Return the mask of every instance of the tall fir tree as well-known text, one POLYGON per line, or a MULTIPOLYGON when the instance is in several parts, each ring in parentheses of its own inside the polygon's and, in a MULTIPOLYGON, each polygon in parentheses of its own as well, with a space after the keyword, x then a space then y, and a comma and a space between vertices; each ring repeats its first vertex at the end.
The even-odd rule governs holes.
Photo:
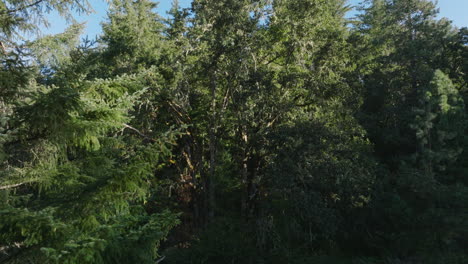
MULTIPOLYGON (((80 33, 75 26, 63 34, 45 37, 28 46, 30 59, 36 59, 37 64, 28 63, 29 75, 23 75, 25 92, 13 98, 14 107, 8 120, 2 120, 2 138, 0 189, 2 196, 0 234, 1 260, 6 263, 128 263, 132 262, 152 263, 157 259, 159 243, 178 222, 176 215, 160 208, 154 209, 154 196, 161 181, 155 176, 168 163, 179 132, 167 130, 146 134, 131 125, 136 106, 140 104, 142 95, 148 91, 148 78, 152 72, 142 69, 136 74, 130 69, 110 79, 99 79, 95 77, 96 73, 88 70, 85 63, 96 56, 86 47, 75 48, 76 42, 70 41, 80 33), (49 47, 64 53, 49 53, 49 47)), ((48 3, 40 1, 35 8, 48 3)))

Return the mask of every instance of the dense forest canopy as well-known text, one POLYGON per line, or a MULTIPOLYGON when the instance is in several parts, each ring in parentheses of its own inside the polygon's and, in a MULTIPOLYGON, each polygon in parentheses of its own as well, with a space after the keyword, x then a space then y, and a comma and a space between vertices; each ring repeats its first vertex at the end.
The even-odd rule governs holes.
POLYGON ((46 14, 54 10, 73 23, 73 14, 91 11, 87 0, 1 0, 0 13, 0 263, 255 263, 468 264, 468 124, 466 102, 468 98, 468 28, 455 28, 448 19, 437 19, 437 8, 431 0, 365 0, 356 19, 345 18, 350 8, 346 0, 194 0, 189 8, 181 8, 175 1, 167 19, 157 14, 157 3, 149 0, 110 0, 107 19, 102 25, 103 33, 96 41, 80 40, 83 24, 74 23, 63 33, 27 40, 26 35, 37 32, 48 23, 46 14))

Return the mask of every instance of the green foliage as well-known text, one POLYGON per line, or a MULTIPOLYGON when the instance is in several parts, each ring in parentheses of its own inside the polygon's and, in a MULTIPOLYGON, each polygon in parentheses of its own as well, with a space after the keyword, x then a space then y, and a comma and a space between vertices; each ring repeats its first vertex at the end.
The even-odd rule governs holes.
POLYGON ((12 115, 2 121, 2 160, 0 178, 3 201, 0 212, 1 248, 2 252, 1 261, 7 263, 131 263, 153 263, 158 256, 159 243, 178 222, 177 215, 161 208, 156 211, 149 210, 148 199, 152 194, 155 182, 154 177, 171 159, 171 150, 181 133, 173 129, 160 130, 155 134, 145 134, 130 124, 143 96, 148 93, 148 80, 152 71, 131 72, 111 78, 90 78, 84 62, 87 58, 74 57, 74 53, 88 54, 89 59, 96 55, 85 48, 76 49, 76 39, 80 26, 76 25, 61 34, 40 39, 29 45, 29 53, 38 63, 29 68, 18 66, 7 71, 29 71, 29 75, 23 74, 24 82, 16 83, 14 89, 24 87, 24 92, 13 100, 8 110, 12 115), (54 54, 49 53, 54 48, 54 54))
POLYGON ((159 139, 145 145, 135 144, 141 140, 126 136, 111 136, 126 126, 124 122, 129 121, 128 113, 132 103, 144 89, 130 96, 125 93, 138 85, 134 78, 122 77, 114 80, 86 82, 77 90, 52 87, 52 91, 39 94, 30 104, 19 108, 17 113, 19 128, 18 135, 26 135, 27 130, 30 136, 6 144, 11 155, 5 164, 3 184, 27 183, 29 188, 7 196, 6 207, 0 216, 7 237, 4 241, 7 246, 19 243, 25 248, 24 258, 42 259, 44 255, 36 256, 38 248, 49 259, 62 263, 111 263, 117 247, 126 248, 126 243, 136 243, 140 246, 153 249, 146 254, 127 251, 119 250, 121 260, 128 257, 128 261, 151 262, 157 255, 155 250, 159 242, 177 222, 174 215, 167 212, 163 215, 147 214, 143 208, 151 186, 147 183, 170 156, 170 147, 176 141, 177 131, 159 135, 159 139), (22 231, 16 235, 15 230, 22 231))
POLYGON ((44 18, 44 13, 49 13, 54 10, 61 16, 69 21, 73 21, 72 11, 80 13, 90 13, 90 6, 86 0, 54 0, 32 1, 4 0, 0 2, 0 41, 5 44, 12 44, 14 40, 21 37, 26 32, 36 32, 39 30, 39 26, 44 26, 48 25, 48 21, 44 18))
POLYGON ((151 1, 145 0, 143 1, 117 0, 111 2, 108 18, 108 23, 103 23, 103 30, 104 34, 101 40, 108 46, 103 55, 103 59, 107 61, 111 69, 114 68, 114 74, 130 73, 142 69, 143 67, 155 64, 159 57, 161 46, 163 24, 160 17, 154 11, 157 5, 151 1))
POLYGON ((344 19, 349 8, 344 0, 194 0, 190 8, 181 9, 175 0, 166 20, 156 13, 157 4, 149 0, 112 0, 101 37, 95 42, 78 39, 83 25, 73 24, 63 33, 21 43, 18 38, 46 23, 43 15, 54 10, 72 21, 71 11, 87 12, 86 1, 0 1, 0 41, 5 48, 0 53, 0 263, 246 263, 391 263, 466 263, 468 180, 466 85, 467 29, 456 29, 445 19, 438 20, 434 2, 427 0, 365 0, 356 21, 344 19))
MULTIPOLYGON (((285 248, 289 246, 291 251, 330 249, 337 247, 337 238, 345 231, 343 227, 347 218, 353 211, 366 206, 370 199, 370 189, 373 183, 375 163, 370 155, 370 144, 365 138, 364 132, 354 120, 348 116, 343 118, 327 111, 309 120, 300 121, 282 128, 275 133, 277 138, 272 141, 274 149, 270 152, 277 153, 271 158, 268 172, 265 179, 270 190, 263 203, 271 205, 271 216, 268 217, 273 225, 279 225, 273 230, 265 229, 263 236, 273 238, 274 248, 285 248), (274 237, 273 232, 278 232, 279 239, 274 237)), ((267 244, 267 248, 273 247, 267 244)))
POLYGON ((466 130, 466 122, 464 101, 463 100, 449 78, 439 70, 437 70, 428 88, 421 91, 420 107, 414 110, 416 115, 414 125, 410 126, 416 131, 416 137, 419 142, 419 149, 414 158, 419 161, 420 167, 425 168, 426 174, 431 174, 435 171, 443 171, 455 161, 462 152, 466 142, 463 138, 464 133, 466 130))

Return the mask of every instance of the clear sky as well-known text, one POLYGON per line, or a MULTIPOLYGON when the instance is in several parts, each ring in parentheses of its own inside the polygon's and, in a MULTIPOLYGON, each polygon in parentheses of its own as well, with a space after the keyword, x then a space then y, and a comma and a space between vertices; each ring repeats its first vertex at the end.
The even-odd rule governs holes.
MULTIPOLYGON (((438 6, 440 9, 440 17, 446 17, 453 21, 454 25, 458 27, 468 27, 468 0, 438 0, 438 6)), ((78 16, 78 21, 85 22, 87 26, 84 35, 87 35, 92 38, 100 34, 101 30, 100 23, 105 20, 106 16, 107 4, 105 0, 89 0, 96 13, 89 15, 78 16)), ((47 29, 43 33, 50 34, 61 33, 68 25, 58 15, 53 13, 49 17, 51 26, 47 29)), ((170 9, 173 0, 160 0, 158 10, 162 16, 166 16, 166 12, 170 9)), ((179 0, 179 4, 183 7, 188 7, 192 0, 179 0)), ((350 5, 356 5, 363 0, 349 0, 350 5)))

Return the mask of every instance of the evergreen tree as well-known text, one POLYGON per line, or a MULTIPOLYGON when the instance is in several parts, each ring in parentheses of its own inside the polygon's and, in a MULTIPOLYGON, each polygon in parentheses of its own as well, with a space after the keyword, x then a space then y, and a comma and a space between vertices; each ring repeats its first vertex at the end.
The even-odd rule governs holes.
POLYGON ((445 171, 452 163, 456 162, 458 156, 462 153, 465 141, 463 137, 466 127, 464 104, 463 100, 449 78, 439 70, 434 73, 434 77, 427 89, 422 89, 420 97, 420 106, 414 110, 416 115, 414 125, 411 126, 416 132, 416 136, 419 143, 419 148, 414 157, 419 165, 429 177, 438 172, 445 171))
POLYGON ((89 76, 82 57, 86 54, 95 55, 84 47, 76 49, 73 41, 80 32, 73 28, 61 35, 42 38, 30 46, 30 57, 36 59, 38 63, 29 65, 30 76, 23 74, 25 91, 20 97, 14 98, 11 118, 2 121, 2 140, 0 186, 2 194, 2 205, 0 209, 0 241, 2 263, 44 263, 48 262, 61 263, 153 263, 158 256, 158 244, 177 223, 176 215, 162 209, 155 210, 153 197, 159 181, 155 176, 171 157, 171 149, 179 132, 167 130, 148 135, 130 125, 135 108, 140 102, 140 98, 148 89, 147 77, 152 73, 141 69, 138 74, 130 75, 126 74, 110 79, 98 79, 89 76), (50 48, 64 52, 51 54, 46 51, 50 48))
POLYGON ((455 200, 465 200, 466 189, 458 171, 462 168, 464 141, 463 136, 466 132, 463 101, 459 91, 464 74, 460 72, 460 64, 452 63, 458 55, 451 55, 456 32, 446 19, 436 20, 437 11, 433 2, 420 0, 402 1, 366 1, 356 32, 350 40, 358 47, 359 60, 357 88, 362 84, 365 98, 360 119, 369 134, 381 163, 380 168, 382 174, 375 186, 368 213, 363 214, 377 224, 363 224, 356 233, 369 233, 364 244, 367 252, 380 251, 390 251, 396 257, 403 259, 413 257, 425 259, 433 258, 434 263, 445 258, 454 263, 462 261, 464 253, 460 253, 455 233, 463 230, 459 224, 466 218, 463 213, 454 213, 463 210, 455 200), (435 71, 439 67, 456 81, 455 85, 440 71, 435 71), (425 252, 424 248, 433 248, 433 253, 425 252), (450 258, 447 251, 457 252, 450 258))
POLYGON ((378 0, 366 2, 364 12, 360 17, 361 22, 357 27, 357 36, 355 44, 361 47, 358 51, 360 63, 357 70, 364 86, 365 96, 362 114, 362 121, 364 125, 370 132, 370 136, 376 145, 376 149, 384 162, 393 170, 399 167, 400 157, 410 155, 417 147, 414 143, 416 139, 412 135, 409 125, 412 119, 411 110, 417 103, 416 95, 420 89, 427 86, 431 80, 433 71, 445 65, 447 45, 451 41, 451 37, 454 33, 448 21, 435 19, 437 12, 434 5, 431 1, 421 0, 397 1, 378 0))
POLYGON ((142 68, 154 65, 157 61, 160 55, 163 27, 162 20, 154 10, 158 4, 148 0, 138 1, 122 0, 115 0, 110 3, 110 10, 108 16, 108 22, 103 24, 103 32, 102 41, 107 47, 106 51, 103 55, 103 59, 115 68, 113 74, 132 73, 137 71, 142 68))
POLYGON ((447 19, 436 19, 436 4, 428 0, 366 0, 356 22, 344 18, 350 7, 342 0, 193 0, 190 8, 181 8, 176 0, 165 19, 157 13, 157 3, 149 0, 114 0, 109 3, 108 19, 103 23, 103 33, 96 41, 78 40, 84 25, 74 23, 60 35, 40 36, 34 41, 22 41, 22 34, 36 32, 47 23, 44 15, 54 10, 73 23, 72 12, 88 12, 87 1, 73 0, 0 1, 0 227, 0 263, 237 263, 466 263, 468 181, 467 128, 466 28, 455 29, 447 19))

